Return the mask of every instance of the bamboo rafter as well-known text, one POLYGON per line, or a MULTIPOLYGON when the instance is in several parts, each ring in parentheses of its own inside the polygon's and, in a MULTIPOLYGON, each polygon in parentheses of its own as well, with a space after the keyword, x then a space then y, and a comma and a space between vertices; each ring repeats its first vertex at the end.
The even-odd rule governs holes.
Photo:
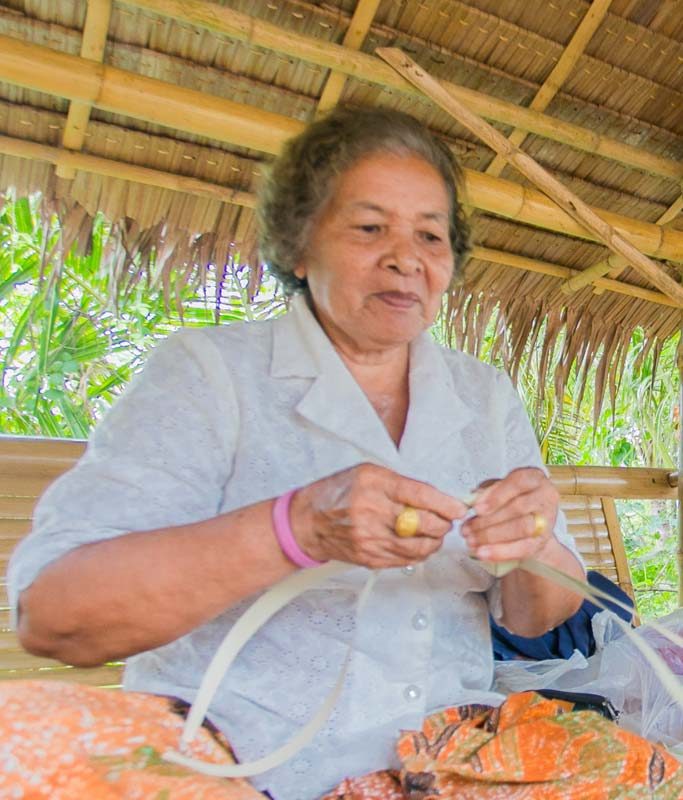
MULTIPOLYGON (((532 110, 542 112, 546 109, 576 65, 593 35, 607 15, 612 0, 594 0, 591 4, 557 63, 542 85, 529 105, 532 110)), ((500 176, 507 162, 502 156, 497 155, 486 170, 487 175, 500 176)), ((528 134, 524 130, 517 128, 507 137, 512 146, 521 146, 528 134)))
MULTIPOLYGON (((282 29, 275 25, 206 0, 120 0, 123 4, 226 36, 230 39, 277 52, 389 89, 411 96, 419 96, 420 92, 377 57, 282 29)), ((441 84, 455 97, 481 116, 604 158, 608 158, 652 174, 680 181, 683 177, 683 164, 651 154, 593 131, 473 90, 445 81, 441 84)))
MULTIPOLYGON (((565 266, 536 259, 532 259, 513 253, 483 246, 473 246, 470 257, 529 272, 541 274, 562 279, 566 279, 582 272, 565 266)), ((641 299, 661 305, 678 308, 678 303, 664 294, 628 283, 607 278, 599 278, 596 283, 603 290, 641 299)))
MULTIPOLYGON (((300 132, 305 124, 285 116, 105 65, 0 35, 0 80, 67 98, 83 100, 103 109, 270 154, 278 153, 284 141, 300 132)), ((537 227, 591 240, 597 238, 541 193, 512 182, 466 169, 464 173, 464 190, 467 202, 477 209, 537 227)), ((654 257, 674 261, 683 259, 683 232, 667 229, 600 209, 593 209, 608 224, 629 237, 635 246, 654 257)))
MULTIPOLYGON (((613 272, 613 277, 617 276, 628 264, 627 260, 617 254, 612 253, 610 256, 581 271, 575 276, 565 281, 560 287, 564 294, 571 294, 590 284, 594 285, 599 288, 598 284, 600 279, 609 272, 613 272)), ((683 194, 658 218, 656 225, 664 226, 673 221, 683 210, 683 194)))
MULTIPOLYGON (((342 46, 356 51, 361 48, 381 0, 360 0, 357 4, 342 43, 342 46)), ((323 115, 337 104, 342 94, 346 80, 346 76, 342 72, 332 71, 328 77, 317 106, 317 115, 323 115)))
POLYGON ((568 214, 637 269, 657 287, 683 307, 683 288, 658 266, 607 222, 596 214, 591 208, 554 178, 528 155, 514 147, 495 129, 452 97, 442 86, 397 48, 380 48, 376 52, 401 74, 423 90, 426 95, 463 125, 482 139, 550 197, 568 214))
MULTIPOLYGON (((81 57, 97 62, 102 62, 103 60, 112 6, 112 0, 88 0, 86 16, 83 32, 81 48, 81 57)), ((80 150, 84 142, 92 105, 79 101, 71 101, 66 124, 62 134, 62 147, 73 150, 80 150)), ((62 168, 58 165, 55 173, 60 177, 70 179, 75 178, 75 171, 70 169, 62 168)))

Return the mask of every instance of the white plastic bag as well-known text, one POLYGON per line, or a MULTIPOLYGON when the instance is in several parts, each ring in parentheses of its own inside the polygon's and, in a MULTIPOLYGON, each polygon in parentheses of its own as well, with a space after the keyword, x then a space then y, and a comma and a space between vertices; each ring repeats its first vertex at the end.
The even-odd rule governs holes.
MULTIPOLYGON (((564 675, 571 672, 578 671, 583 675, 583 671, 589 666, 589 661, 577 650, 575 650, 569 659, 551 659, 539 661, 522 660, 500 661, 495 662, 494 673, 494 690, 505 694, 556 687, 556 682, 564 675)), ((586 675, 583 680, 589 680, 592 676, 586 675)))
MULTIPOLYGON (((550 684, 540 687, 598 694, 608 698, 620 713, 619 725, 652 741, 671 746, 679 745, 683 740, 683 710, 671 697, 633 642, 633 637, 638 637, 645 641, 665 663, 683 687, 683 648, 677 646, 645 623, 631 633, 607 642, 603 648, 588 659, 588 666, 583 671, 565 670, 550 684)), ((683 608, 657 621, 661 627, 683 636, 683 608)))

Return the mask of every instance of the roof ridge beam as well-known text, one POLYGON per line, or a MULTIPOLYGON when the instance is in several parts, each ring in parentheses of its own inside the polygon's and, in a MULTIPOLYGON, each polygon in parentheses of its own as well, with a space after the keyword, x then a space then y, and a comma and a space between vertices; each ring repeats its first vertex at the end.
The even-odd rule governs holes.
MULTIPOLYGON (((198 91, 185 88, 37 45, 0 35, 0 80, 71 100, 82 100, 106 110, 239 146, 273 154, 278 153, 284 142, 302 130, 305 123, 281 115, 198 91)), ((542 193, 512 182, 465 169, 464 192, 468 203, 481 210, 537 227, 589 240, 595 240, 594 236, 542 193)), ((661 227, 600 209, 594 209, 603 220, 628 237, 634 246, 656 258, 683 261, 683 232, 661 227)))
MULTIPOLYGON (((281 29, 273 24, 204 0, 195 0, 191 3, 186 0, 119 0, 123 4, 219 33, 244 43, 285 54, 300 60, 340 72, 357 79, 414 96, 421 96, 420 92, 377 57, 339 45, 281 29)), ((683 164, 641 150, 582 127, 446 81, 440 83, 458 100, 483 117, 569 146, 602 157, 611 159, 646 172, 679 181, 683 178, 683 164)))

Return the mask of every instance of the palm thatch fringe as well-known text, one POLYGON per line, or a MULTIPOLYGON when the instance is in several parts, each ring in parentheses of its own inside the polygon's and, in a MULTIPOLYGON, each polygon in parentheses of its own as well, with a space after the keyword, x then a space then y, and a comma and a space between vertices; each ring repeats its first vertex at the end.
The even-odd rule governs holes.
POLYGON ((500 359, 514 382, 518 382, 522 366, 533 367, 537 373, 539 405, 550 392, 561 405, 571 373, 575 372, 575 406, 579 407, 590 379, 594 380, 593 407, 594 419, 598 417, 606 399, 614 407, 633 335, 640 327, 644 332, 644 342, 634 365, 639 368, 649 355, 653 356, 652 384, 656 381, 659 356, 666 341, 677 333, 676 324, 660 324, 662 320, 652 320, 650 325, 643 325, 636 318, 615 326, 609 318, 572 307, 559 307, 546 299, 534 300, 523 292, 497 293, 486 291, 471 294, 466 284, 449 293, 445 310, 445 325, 451 346, 480 357, 487 336, 494 332, 494 343, 489 356, 492 360, 500 359))
MULTIPOLYGON (((101 211, 113 226, 102 261, 109 274, 109 298, 116 309, 140 283, 163 292, 167 306, 182 315, 182 289, 188 286, 212 290, 209 281, 220 282, 225 269, 239 263, 249 270, 249 293, 255 295, 264 274, 256 250, 255 216, 252 209, 78 171, 73 182, 58 178, 52 165, 5 156, 0 158, 0 185, 11 186, 16 196, 42 193, 41 213, 46 226, 53 214, 61 225, 61 249, 89 252, 94 216, 101 211)), ((678 333, 680 312, 617 294, 610 307, 589 288, 567 298, 561 291, 561 278, 500 267, 495 277, 483 268, 484 258, 471 259, 463 283, 448 296, 445 311, 445 329, 451 345, 478 356, 491 325, 497 333, 491 358, 500 357, 516 382, 527 353, 535 351, 539 377, 539 403, 550 391, 561 401, 571 372, 576 369, 580 395, 584 392, 589 375, 595 374, 594 414, 598 414, 605 396, 614 404, 631 337, 639 326, 644 332, 643 360, 652 349, 656 360, 665 341, 678 333), (634 303, 640 303, 638 314, 632 311, 634 303), (595 373, 589 371, 594 361, 598 365, 595 373)), ((59 259, 52 259, 55 270, 59 259)))

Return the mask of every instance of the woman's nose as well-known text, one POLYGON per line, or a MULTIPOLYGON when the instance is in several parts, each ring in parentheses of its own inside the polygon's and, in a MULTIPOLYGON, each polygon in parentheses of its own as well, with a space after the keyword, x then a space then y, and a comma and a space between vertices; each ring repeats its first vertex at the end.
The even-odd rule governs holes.
POLYGON ((382 259, 382 265, 387 268, 398 272, 403 275, 409 275, 422 270, 422 263, 412 238, 402 237, 394 237, 390 243, 382 259))

